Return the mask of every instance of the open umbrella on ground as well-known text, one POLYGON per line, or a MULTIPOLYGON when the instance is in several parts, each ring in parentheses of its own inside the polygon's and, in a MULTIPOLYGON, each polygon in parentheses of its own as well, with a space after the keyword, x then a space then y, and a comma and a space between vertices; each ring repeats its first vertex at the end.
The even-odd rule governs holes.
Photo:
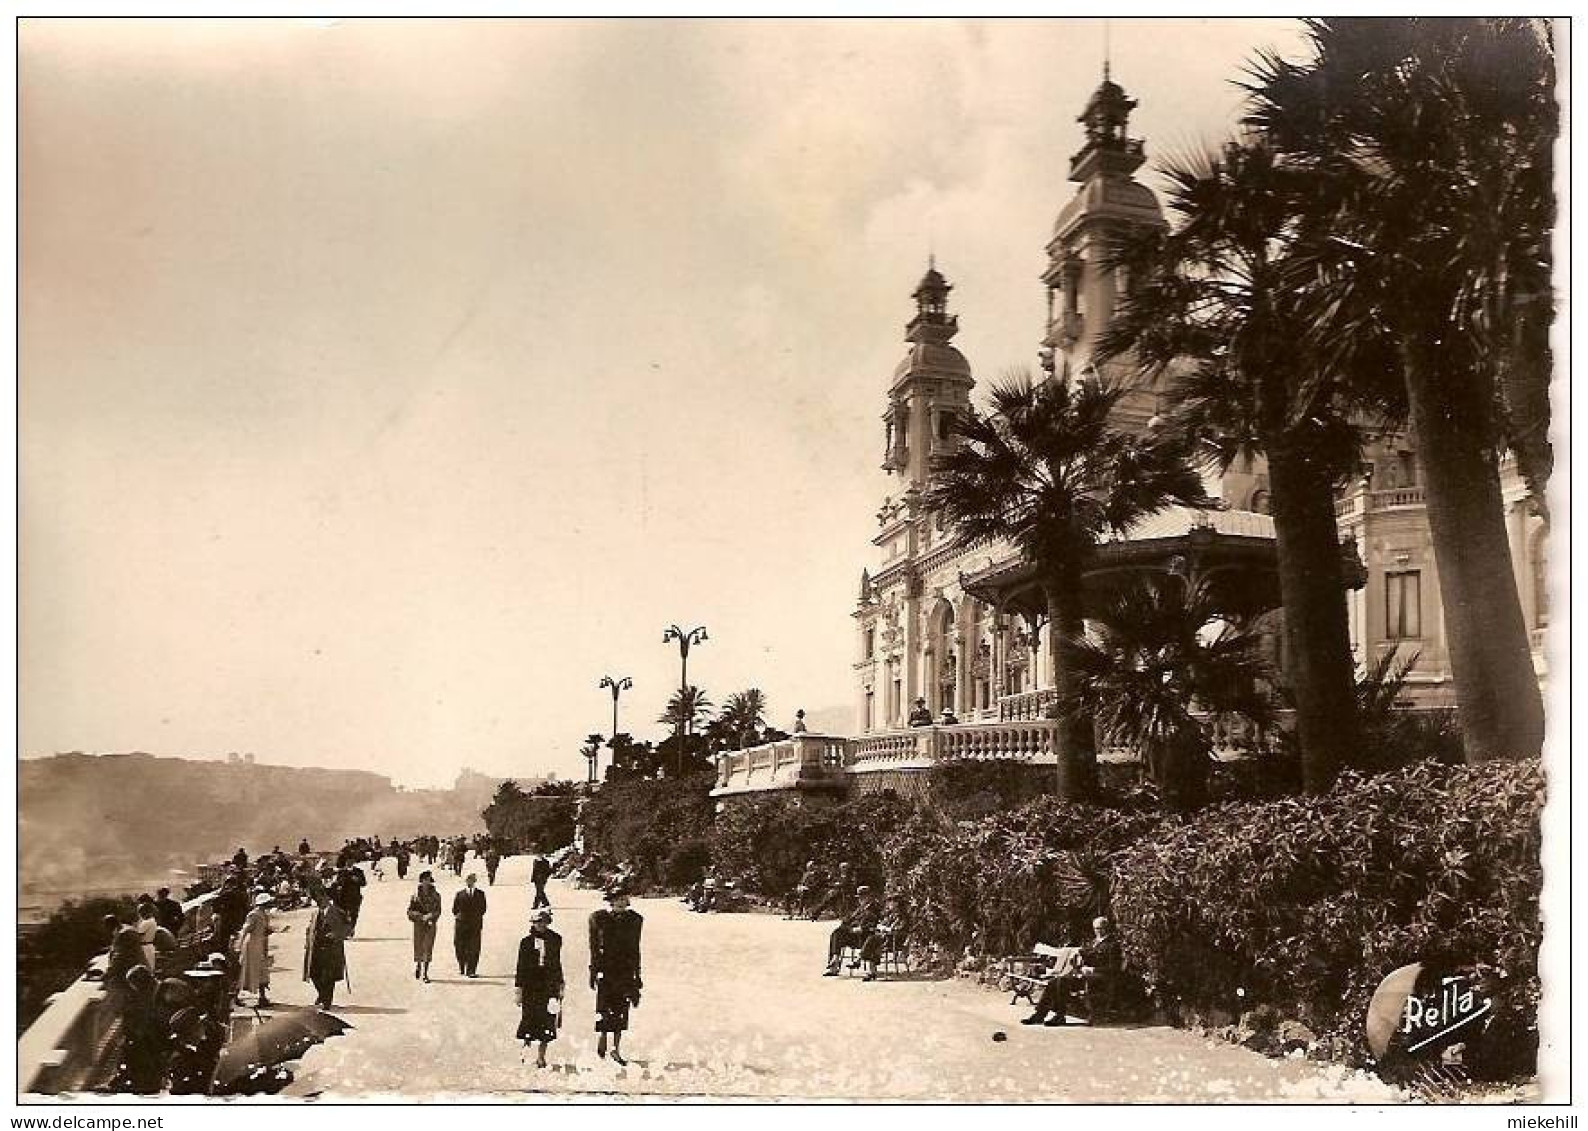
POLYGON ((1417 980, 1423 968, 1420 962, 1395 969, 1383 980, 1370 1001, 1365 1028, 1368 1046, 1376 1058, 1382 1060, 1400 1023, 1407 999, 1415 990, 1417 980))
POLYGON ((217 1094, 243 1094, 276 1091, 291 1079, 289 1075, 279 1070, 279 1066, 299 1058, 313 1046, 352 1028, 350 1024, 333 1014, 311 1007, 278 1008, 267 1014, 233 1015, 231 1039, 222 1053, 216 1070, 214 1089, 217 1094))

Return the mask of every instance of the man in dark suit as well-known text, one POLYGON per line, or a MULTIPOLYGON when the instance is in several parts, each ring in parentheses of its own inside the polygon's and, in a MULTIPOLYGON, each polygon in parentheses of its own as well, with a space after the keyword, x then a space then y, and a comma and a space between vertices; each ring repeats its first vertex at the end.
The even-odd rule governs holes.
POLYGON ((304 980, 311 981, 317 991, 316 1004, 323 1009, 332 1009, 335 985, 346 976, 345 940, 351 933, 351 925, 343 912, 330 898, 329 893, 322 891, 318 907, 305 932, 304 980))
POLYGON ((471 872, 466 879, 466 887, 455 895, 453 906, 455 951, 461 974, 469 978, 477 977, 477 968, 481 947, 481 938, 487 906, 485 892, 476 888, 477 876, 471 872))
POLYGON ((544 888, 552 873, 552 867, 548 859, 542 854, 537 854, 532 864, 531 881, 535 891, 532 908, 537 909, 550 906, 550 902, 544 888))
POLYGON ((564 979, 561 961, 561 936, 551 928, 552 914, 549 909, 537 909, 531 914, 531 932, 521 940, 515 973, 515 986, 521 1014, 516 1036, 527 1044, 532 1041, 538 1042, 537 1067, 546 1067, 547 1044, 555 1038, 560 1022, 560 1003, 564 990, 564 979))
POLYGON ((179 936, 184 920, 184 915, 181 904, 171 897, 169 888, 161 887, 156 894, 155 905, 157 922, 174 936, 179 936))
POLYGON ((1069 1000, 1071 992, 1082 991, 1119 977, 1123 967, 1122 951, 1108 919, 1100 917, 1093 920, 1094 939, 1080 950, 1080 969, 1072 974, 1061 974, 1050 979, 1037 1002, 1033 1013, 1020 1021, 1025 1025, 1042 1024, 1050 1028, 1066 1025, 1069 1000))
POLYGON ((847 947, 861 947, 876 929, 881 917, 882 908, 874 896, 870 887, 862 885, 857 890, 858 901, 853 911, 842 919, 830 934, 828 963, 823 976, 837 976, 840 971, 842 951, 847 947))
POLYGON ((627 889, 620 885, 613 885, 604 893, 607 906, 592 913, 589 920, 590 964, 590 985, 596 992, 598 1055, 605 1058, 610 1034, 613 1060, 625 1065, 620 1048, 622 1035, 628 1026, 630 1006, 639 1004, 642 986, 640 946, 643 918, 630 908, 627 889))
POLYGON ((333 901, 348 919, 350 936, 356 929, 364 896, 363 890, 366 880, 363 871, 355 865, 348 865, 341 870, 332 891, 333 901))

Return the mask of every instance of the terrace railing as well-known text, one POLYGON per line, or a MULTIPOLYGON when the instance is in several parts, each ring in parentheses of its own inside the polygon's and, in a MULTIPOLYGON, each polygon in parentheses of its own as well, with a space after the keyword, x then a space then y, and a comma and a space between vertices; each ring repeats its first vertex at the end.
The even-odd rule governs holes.
MULTIPOLYGON (((23 1093, 50 1094, 89 1091, 110 1081, 122 1047, 121 1019, 112 1012, 110 997, 103 980, 109 956, 108 951, 93 958, 83 976, 50 998, 44 1010, 18 1039, 18 1089, 23 1093)), ((185 968, 199 959, 200 942, 209 928, 216 893, 210 892, 183 903, 183 923, 176 940, 175 962, 185 968)))

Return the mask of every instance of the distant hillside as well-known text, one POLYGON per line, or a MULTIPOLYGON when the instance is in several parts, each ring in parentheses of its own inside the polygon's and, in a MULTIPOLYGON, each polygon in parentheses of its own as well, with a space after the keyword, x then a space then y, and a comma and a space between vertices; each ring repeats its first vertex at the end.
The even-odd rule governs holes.
POLYGON ((19 828, 21 876, 25 885, 71 887, 151 874, 230 854, 241 844, 253 855, 279 845, 291 849, 305 836, 314 847, 335 846, 354 836, 406 837, 423 833, 442 835, 483 831, 480 813, 500 780, 465 771, 455 789, 410 791, 395 787, 388 777, 368 772, 261 765, 250 760, 203 761, 135 754, 69 754, 19 761, 19 828))

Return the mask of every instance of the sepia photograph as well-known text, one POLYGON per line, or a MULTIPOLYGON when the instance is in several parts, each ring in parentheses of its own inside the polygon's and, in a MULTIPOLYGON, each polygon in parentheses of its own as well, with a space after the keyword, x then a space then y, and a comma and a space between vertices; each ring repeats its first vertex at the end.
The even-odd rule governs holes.
POLYGON ((1570 1103, 1568 165, 1570 20, 1508 16, 923 18, 23 17, 16 19, 16 1106, 306 1115, 367 1102, 1221 1105, 1447 1109, 1570 1103))

